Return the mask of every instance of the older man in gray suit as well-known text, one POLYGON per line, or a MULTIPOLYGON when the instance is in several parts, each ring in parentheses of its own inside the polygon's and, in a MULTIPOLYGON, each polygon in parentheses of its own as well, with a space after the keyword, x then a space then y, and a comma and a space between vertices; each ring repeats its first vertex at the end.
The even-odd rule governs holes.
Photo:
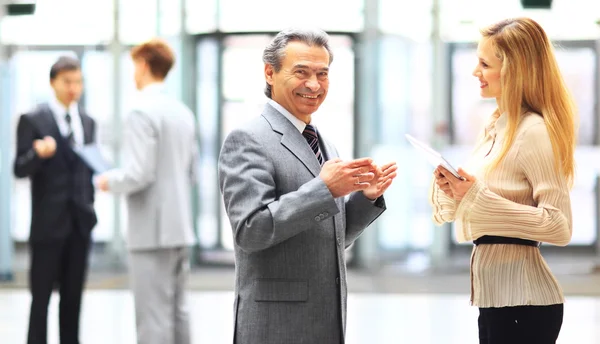
POLYGON ((189 270, 189 258, 188 247, 196 241, 193 230, 190 192, 194 184, 197 164, 197 145, 194 116, 186 106, 166 94, 163 83, 174 62, 173 51, 161 40, 153 40, 133 48, 131 53, 135 66, 135 78, 137 86, 141 91, 127 120, 125 133, 126 165, 121 169, 110 171, 99 177, 98 185, 101 190, 127 194, 128 214, 128 242, 130 253, 131 279, 134 294, 138 344, 190 344, 190 333, 185 288, 189 270))
POLYGON ((325 99, 328 89, 328 70, 333 58, 326 33, 316 30, 287 30, 279 33, 264 52, 267 103, 261 116, 231 132, 224 141, 219 160, 219 179, 226 210, 234 232, 236 269, 234 314, 235 322, 234 344, 336 344, 344 342, 346 315, 346 279, 345 250, 385 209, 383 194, 397 174, 395 162, 378 167, 368 157, 346 162, 339 159, 336 149, 311 123, 311 116, 325 99))

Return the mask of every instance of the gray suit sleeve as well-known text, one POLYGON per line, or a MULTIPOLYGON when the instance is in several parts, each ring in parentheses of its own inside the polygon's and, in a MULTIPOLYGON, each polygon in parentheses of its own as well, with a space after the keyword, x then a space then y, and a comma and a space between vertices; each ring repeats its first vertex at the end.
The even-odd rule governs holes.
POLYGON ((268 148, 264 147, 250 134, 239 130, 231 133, 224 142, 219 159, 219 180, 226 210, 231 223, 235 243, 243 250, 250 253, 268 249, 308 229, 317 227, 322 219, 321 214, 328 212, 331 217, 340 211, 331 193, 321 178, 317 177, 304 184, 296 191, 288 193, 277 198, 273 164, 266 152, 268 148))
POLYGON ((124 164, 122 168, 109 171, 107 174, 110 192, 118 193, 132 193, 144 189, 155 180, 156 173, 157 139, 157 131, 147 114, 137 111, 135 111, 129 114, 125 127, 125 141, 124 148, 126 152, 124 164))
POLYGON ((386 209, 385 201, 383 196, 380 197, 373 202, 365 197, 362 192, 353 192, 350 196, 346 203, 346 229, 345 244, 346 248, 353 244, 354 242, 366 228, 380 216, 386 209))

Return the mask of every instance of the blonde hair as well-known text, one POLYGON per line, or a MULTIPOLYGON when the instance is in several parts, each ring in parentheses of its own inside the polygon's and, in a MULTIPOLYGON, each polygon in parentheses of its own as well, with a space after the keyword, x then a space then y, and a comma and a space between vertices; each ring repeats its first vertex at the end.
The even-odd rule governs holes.
POLYGON ((575 105, 568 91, 555 58, 552 45, 542 27, 531 18, 515 18, 501 21, 481 30, 482 37, 489 39, 496 51, 496 55, 502 61, 501 78, 501 97, 499 106, 507 115, 507 125, 504 143, 499 155, 490 166, 490 170, 497 166, 506 155, 514 141, 518 125, 524 112, 534 112, 542 116, 549 134, 557 168, 566 178, 569 184, 572 185, 575 172, 574 152, 576 143, 576 114, 575 105))

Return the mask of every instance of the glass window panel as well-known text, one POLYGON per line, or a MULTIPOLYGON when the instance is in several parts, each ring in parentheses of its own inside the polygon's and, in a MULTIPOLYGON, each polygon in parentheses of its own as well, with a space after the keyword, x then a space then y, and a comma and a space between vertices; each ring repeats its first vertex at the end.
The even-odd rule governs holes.
POLYGON ((36 11, 34 15, 28 16, 19 16, 3 17, 0 29, 2 42, 9 44, 35 45, 99 44, 110 40, 113 35, 113 1, 81 0, 36 1, 36 11))
POLYGON ((385 193, 389 205, 394 204, 394 211, 384 213, 378 223, 378 244, 383 250, 422 249, 429 247, 433 239, 433 226, 431 226, 431 211, 426 199, 431 175, 431 168, 427 162, 417 156, 415 150, 406 143, 403 133, 410 133, 424 140, 428 140, 432 126, 431 107, 431 46, 427 43, 418 43, 402 37, 387 35, 381 40, 378 67, 379 80, 378 89, 379 100, 378 137, 380 145, 373 147, 373 156, 378 161, 411 161, 411 168, 401 168, 398 172, 397 182, 401 182, 401 187, 391 188, 385 193))
MULTIPOLYGON (((119 119, 117 123, 111 122, 107 130, 112 131, 111 140, 117 142, 112 144, 116 149, 116 157, 114 152, 111 157, 116 161, 118 156, 118 166, 123 166, 124 159, 126 159, 125 152, 122 145, 123 141, 122 135, 123 131, 123 126, 125 119, 133 104, 132 103, 135 98, 137 91, 134 78, 134 66, 129 51, 122 53, 121 58, 120 65, 120 88, 121 94, 120 99, 120 103, 119 119)), ((126 238, 128 229, 127 224, 128 215, 125 195, 111 197, 114 203, 118 199, 119 214, 118 215, 121 234, 126 238)), ((113 204, 113 213, 117 206, 113 204)))
MULTIPOLYGON (((174 36, 178 35, 181 31, 182 27, 181 23, 182 17, 182 0, 159 0, 159 5, 160 7, 158 13, 159 18, 158 22, 159 26, 159 36, 174 36)), ((202 2, 207 0, 197 1, 198 2, 202 2)))
POLYGON ((219 30, 226 32, 265 31, 276 31, 293 26, 316 26, 328 31, 337 31, 358 32, 362 29, 364 24, 362 0, 332 0, 328 1, 312 0, 307 0, 301 3, 288 1, 266 0, 247 1, 243 0, 220 0, 220 7, 219 30), (311 8, 310 15, 298 14, 311 8))
MULTIPOLYGON (((380 61, 378 65, 380 100, 379 138, 382 146, 373 148, 376 161, 387 161, 391 160, 402 161, 410 151, 405 149, 402 144, 403 140, 401 133, 407 132, 408 116, 409 90, 411 86, 410 75, 410 46, 401 38, 388 36, 382 39, 380 47, 380 61)), ((409 246, 410 240, 409 236, 415 232, 423 233, 425 230, 414 231, 411 223, 414 205, 420 204, 412 197, 416 196, 412 189, 411 185, 403 185, 400 191, 396 188, 390 188, 386 193, 386 202, 392 202, 396 208, 394 212, 387 212, 378 221, 378 244, 384 250, 399 249, 409 246)), ((399 180, 411 180, 415 183, 415 178, 406 178, 402 174, 413 172, 402 168, 399 172, 399 180)), ((415 164, 412 168, 417 168, 419 164, 415 164)))
MULTIPOLYGON (((182 62, 183 61, 182 54, 183 54, 182 47, 182 40, 178 36, 165 39, 173 51, 175 58, 175 63, 173 67, 169 73, 165 81, 166 91, 168 94, 179 100, 182 100, 182 86, 183 84, 182 79, 187 71, 184 72, 182 62)), ((129 77, 133 78, 133 74, 129 77)))
POLYGON ((597 90, 595 80, 598 76, 596 60, 597 55, 594 49, 590 48, 569 48, 563 47, 556 50, 556 57, 567 86, 575 100, 577 108, 580 124, 579 122, 578 144, 583 145, 593 145, 597 134, 595 122, 594 106, 596 102, 597 90))
POLYGON ((600 156, 600 147, 596 146, 579 146, 576 150, 575 154, 576 166, 576 177, 575 184, 571 192, 572 212, 573 228, 571 244, 576 245, 593 245, 598 240, 597 233, 598 188, 597 184, 600 180, 598 176, 598 156, 600 156))
MULTIPOLYGON (((406 141, 400 133, 407 132, 407 125, 410 123, 408 119, 409 113, 409 92, 414 86, 408 81, 410 77, 410 52, 411 44, 401 37, 387 36, 382 38, 380 48, 381 52, 378 66, 379 82, 379 95, 382 100, 380 104, 382 118, 379 122, 379 126, 380 140, 388 144, 400 144, 406 141)), ((419 90, 424 90, 427 88, 422 88, 419 90)))
POLYGON ((100 126, 101 132, 107 132, 109 128, 106 126, 113 122, 114 113, 113 104, 114 101, 113 96, 113 60, 111 53, 99 51, 89 51, 84 53, 82 60, 82 70, 85 83, 84 94, 86 107, 100 126))
MULTIPOLYGON (((107 52, 89 51, 83 55, 82 64, 83 73, 85 80, 85 89, 84 93, 86 109, 91 116, 96 120, 97 130, 97 141, 102 152, 108 161, 114 161, 114 156, 112 148, 115 138, 113 134, 114 111, 113 106, 114 101, 113 94, 113 59, 111 54, 107 52)), ((95 207, 98 219, 98 224, 92 233, 94 241, 98 242, 101 241, 107 242, 111 240, 113 236, 113 230, 115 222, 114 205, 114 197, 112 194, 103 192, 96 192, 95 201, 95 207)))
POLYGON ((264 73, 264 65, 262 61, 262 52, 264 48, 270 41, 272 37, 265 35, 258 35, 254 36, 230 36, 225 39, 222 57, 222 81, 222 90, 224 99, 221 132, 223 140, 231 130, 240 124, 259 115, 266 101, 263 91, 265 86, 264 73))
POLYGON ((124 52, 121 57, 121 113, 120 111, 121 123, 122 123, 125 117, 132 106, 132 102, 135 98, 137 91, 134 78, 134 65, 129 52, 124 52))
POLYGON ((158 25, 157 0, 150 1, 146 0, 123 0, 119 2, 119 35, 120 41, 126 44, 137 44, 152 38, 158 35, 158 25))
POLYGON ((402 36, 420 41, 426 41, 431 37, 432 24, 432 0, 418 1, 412 2, 392 0, 379 0, 379 26, 382 32, 386 34, 397 34, 402 36))
MULTIPOLYGON (((15 139, 11 145, 11 153, 16 151, 16 127, 21 114, 32 109, 38 104, 49 100, 53 95, 49 82, 49 72, 52 65, 61 55, 67 55, 76 56, 74 52, 68 51, 17 51, 10 60, 10 70, 12 86, 10 111, 13 115, 13 129, 15 139)), ((13 188, 11 208, 13 222, 12 235, 15 241, 25 241, 29 238, 31 214, 30 184, 28 179, 14 179, 12 184, 13 188)))
POLYGON ((213 32, 217 30, 217 0, 205 0, 201 1, 195 0, 185 0, 185 19, 186 31, 191 34, 213 32))
POLYGON ((219 110, 218 77, 219 50, 217 40, 207 39, 199 42, 197 49, 197 113, 197 117, 199 125, 200 147, 200 182, 198 186, 199 212, 197 220, 199 243, 202 248, 213 248, 218 244, 219 236, 218 216, 219 212, 218 204, 222 204, 218 188, 217 167, 218 138, 218 114, 219 110))
POLYGON ((224 42, 224 49, 222 57, 223 63, 223 97, 228 101, 235 101, 259 103, 264 103, 265 97, 263 91, 265 85, 264 74, 264 65, 262 61, 262 54, 265 46, 270 43, 272 37, 267 35, 251 36, 231 36, 226 38, 224 42))

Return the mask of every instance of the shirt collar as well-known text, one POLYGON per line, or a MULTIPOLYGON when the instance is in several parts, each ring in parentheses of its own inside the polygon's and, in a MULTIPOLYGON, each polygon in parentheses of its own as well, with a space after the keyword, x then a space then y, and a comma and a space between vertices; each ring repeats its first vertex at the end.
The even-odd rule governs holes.
POLYGON ((165 91, 165 86, 164 82, 154 82, 149 84, 142 88, 141 92, 144 93, 161 93, 165 91))
MULTIPOLYGON (((499 114, 497 109, 496 111, 491 117, 486 127, 486 133, 492 137, 496 137, 496 135, 504 135, 508 120, 508 116, 506 112, 499 114)), ((525 107, 522 107, 521 112, 521 116, 523 116, 529 112, 525 107)))
POLYGON ((79 116, 78 107, 78 103, 76 102, 72 102, 68 108, 63 105, 57 98, 56 96, 52 97, 51 97, 49 101, 49 105, 53 113, 57 116, 64 117, 68 112, 71 117, 79 116))
POLYGON ((303 133, 305 128, 306 128, 306 123, 305 123, 293 115, 282 106, 272 99, 269 99, 269 104, 272 106, 285 117, 298 129, 300 133, 303 133))

